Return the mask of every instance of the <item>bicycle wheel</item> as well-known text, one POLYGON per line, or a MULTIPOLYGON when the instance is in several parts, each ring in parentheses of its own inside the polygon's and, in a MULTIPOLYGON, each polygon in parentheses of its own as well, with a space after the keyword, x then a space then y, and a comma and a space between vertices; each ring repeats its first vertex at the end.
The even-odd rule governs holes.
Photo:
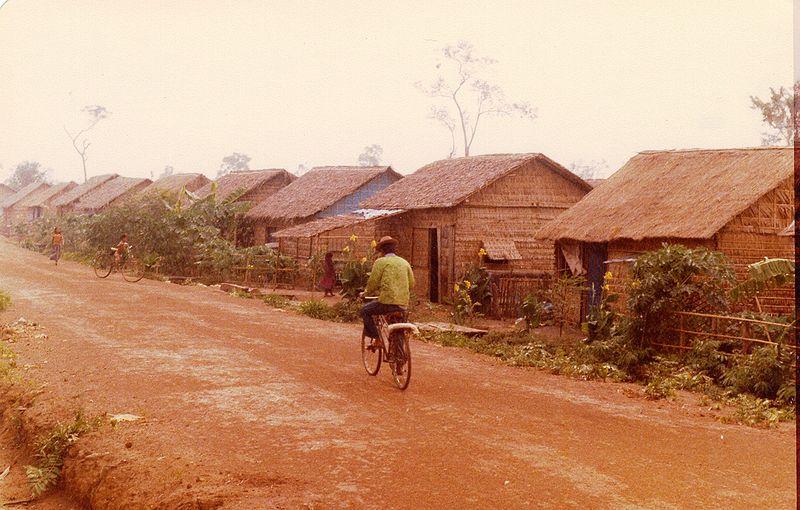
POLYGON ((372 344, 372 339, 366 336, 362 333, 361 345, 362 363, 367 373, 372 376, 376 376, 380 369, 382 356, 382 349, 374 347, 372 344))
POLYGON ((400 390, 404 390, 408 387, 411 377, 411 355, 409 338, 405 331, 394 333, 398 336, 394 341, 394 351, 391 365, 393 382, 400 390))
POLYGON ((106 253, 100 253, 94 257, 91 263, 95 273, 98 278, 104 278, 108 277, 112 270, 113 260, 112 256, 106 253))
POLYGON ((128 258, 123 265, 122 271, 124 279, 129 282, 137 282, 141 280, 144 276, 144 270, 142 264, 136 258, 132 257, 128 257, 128 258))

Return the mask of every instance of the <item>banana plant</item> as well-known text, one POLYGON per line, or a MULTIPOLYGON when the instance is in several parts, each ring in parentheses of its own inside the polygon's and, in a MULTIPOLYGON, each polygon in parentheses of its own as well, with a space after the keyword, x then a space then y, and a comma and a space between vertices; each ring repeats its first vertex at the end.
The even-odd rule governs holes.
POLYGON ((730 292, 731 298, 735 301, 739 301, 753 296, 764 290, 785 285, 793 281, 795 276, 795 262, 791 260, 778 258, 773 259, 765 258, 764 260, 748 265, 748 278, 744 281, 732 288, 730 292))

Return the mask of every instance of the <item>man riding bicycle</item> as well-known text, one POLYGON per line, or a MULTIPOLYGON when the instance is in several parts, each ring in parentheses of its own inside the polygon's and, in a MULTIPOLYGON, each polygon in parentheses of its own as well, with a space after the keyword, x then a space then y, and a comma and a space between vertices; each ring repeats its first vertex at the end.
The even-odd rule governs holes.
POLYGON ((364 323, 364 332, 366 336, 375 340, 380 336, 373 316, 405 311, 409 303, 410 292, 415 283, 412 268, 408 262, 395 254, 398 242, 389 236, 384 236, 376 245, 375 250, 383 254, 373 265, 370 277, 363 294, 367 296, 377 296, 378 299, 363 306, 360 313, 364 323))

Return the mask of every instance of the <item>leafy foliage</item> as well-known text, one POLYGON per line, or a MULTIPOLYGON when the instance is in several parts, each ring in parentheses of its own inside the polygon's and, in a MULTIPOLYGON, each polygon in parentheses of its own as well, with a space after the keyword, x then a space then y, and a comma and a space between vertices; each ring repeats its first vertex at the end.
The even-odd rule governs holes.
POLYGON ((664 244, 661 249, 643 254, 634 262, 629 289, 628 306, 632 319, 628 330, 629 338, 633 345, 644 347, 666 335, 667 319, 675 312, 692 310, 702 306, 708 306, 715 310, 725 310, 729 304, 727 290, 734 281, 734 273, 722 254, 702 248, 692 249, 679 245, 664 244))
POLYGON ((42 168, 41 164, 36 161, 27 161, 17 164, 12 173, 6 180, 6 184, 18 191, 29 184, 36 182, 46 182, 48 179, 48 174, 50 170, 42 168))
POLYGON ((7 310, 11 305, 12 301, 11 296, 6 292, 0 289, 0 312, 7 310))
POLYGON ((38 464, 34 466, 25 466, 26 475, 34 497, 39 496, 58 481, 60 477, 65 455, 70 446, 76 442, 82 434, 90 431, 99 425, 99 420, 88 420, 79 412, 71 423, 60 423, 52 430, 38 439, 34 446, 34 454, 38 464))
POLYGON ((755 295, 759 292, 770 288, 782 286, 794 282, 795 274, 795 262, 787 259, 767 259, 748 265, 748 279, 732 288, 730 292, 732 301, 739 301, 755 295))
POLYGON ((336 319, 336 313, 330 305, 323 301, 319 300, 310 300, 299 303, 298 311, 302 314, 315 319, 333 321, 336 319))
POLYGON ((758 397, 773 399, 777 397, 779 391, 786 382, 792 380, 793 371, 791 367, 792 356, 786 348, 779 356, 777 349, 771 346, 756 348, 752 354, 741 358, 723 375, 723 383, 738 393, 750 393, 758 397))

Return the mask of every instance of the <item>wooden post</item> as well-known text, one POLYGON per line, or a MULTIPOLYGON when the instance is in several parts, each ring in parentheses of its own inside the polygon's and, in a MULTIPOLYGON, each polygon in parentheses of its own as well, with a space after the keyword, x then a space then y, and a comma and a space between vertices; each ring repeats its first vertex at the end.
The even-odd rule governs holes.
POLYGON ((681 314, 679 316, 679 330, 680 328, 679 337, 679 343, 682 347, 685 346, 685 335, 686 337, 685 330, 685 316, 681 314))
MULTIPOLYGON (((740 329, 740 336, 744 338, 750 338, 750 328, 749 323, 742 321, 740 329)), ((743 340, 743 354, 749 354, 750 350, 751 342, 747 340, 743 340)))

